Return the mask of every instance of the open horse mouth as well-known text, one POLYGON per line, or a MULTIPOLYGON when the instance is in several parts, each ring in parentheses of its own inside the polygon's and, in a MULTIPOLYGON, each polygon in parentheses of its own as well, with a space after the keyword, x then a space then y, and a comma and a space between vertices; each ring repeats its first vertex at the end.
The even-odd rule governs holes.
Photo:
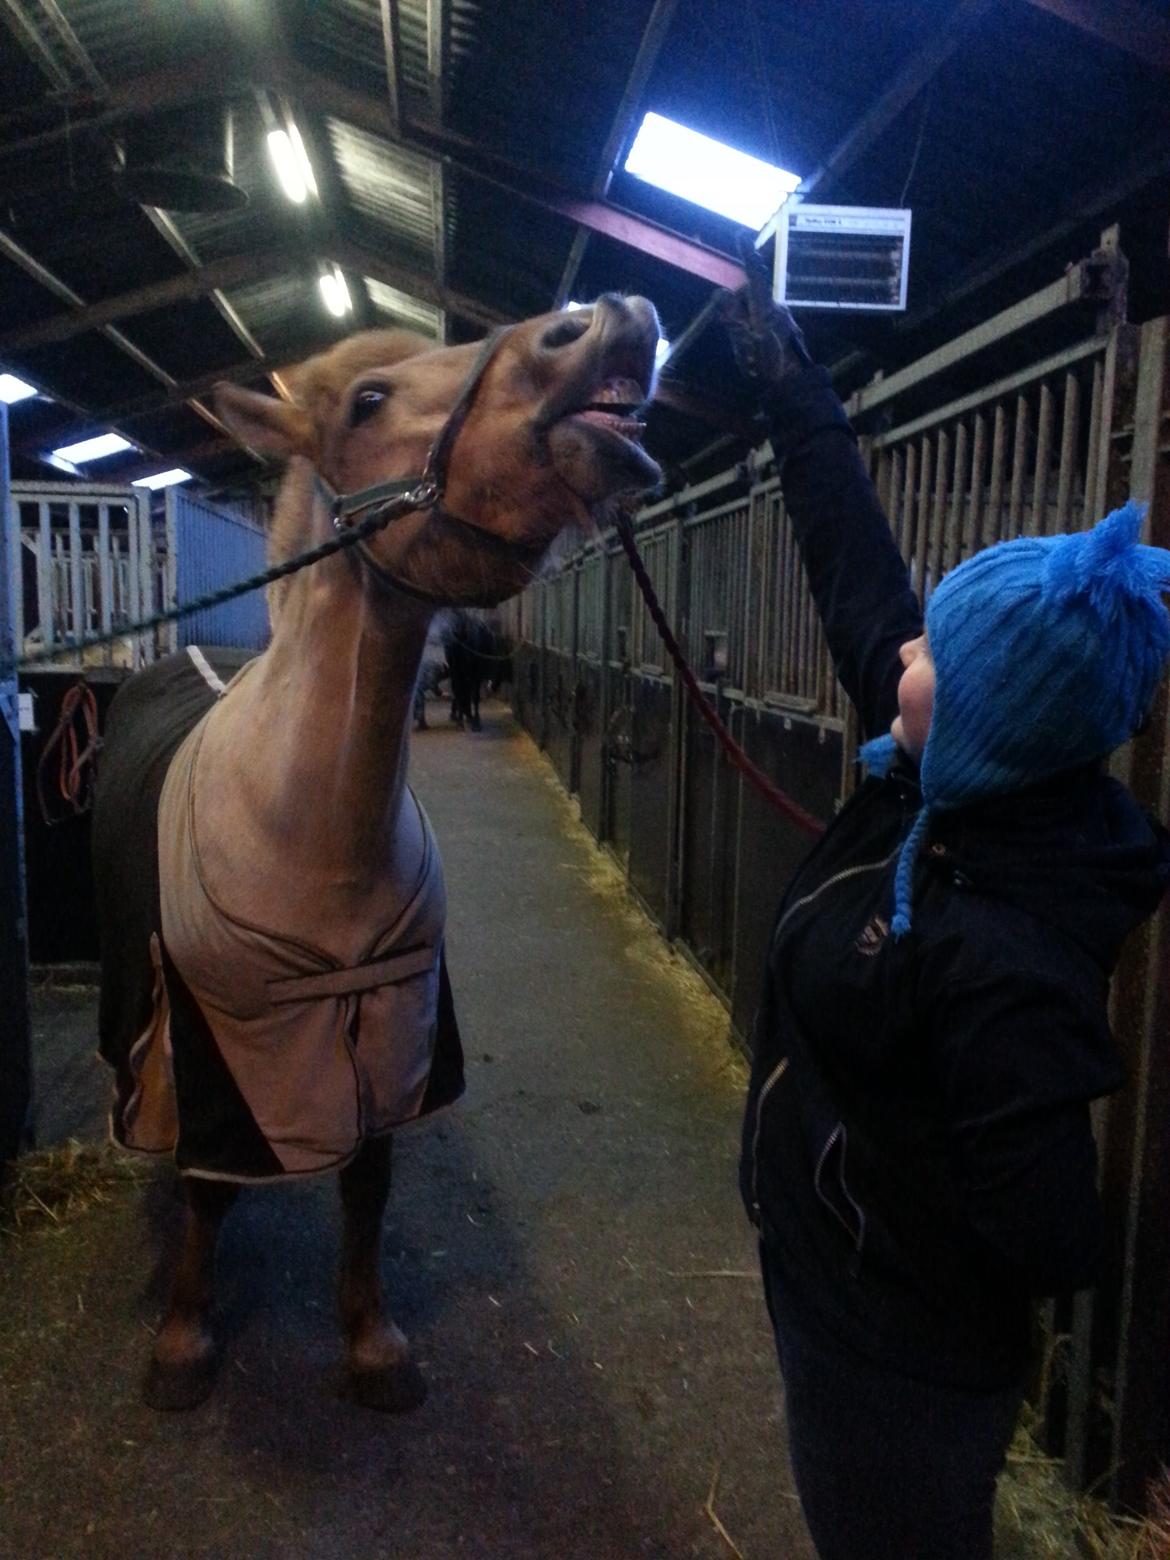
POLYGON ((646 391, 634 380, 627 377, 614 376, 604 383, 593 400, 575 412, 567 414, 640 444, 647 425, 640 414, 644 411, 647 401, 646 391))
POLYGON ((541 419, 554 458, 570 488, 589 501, 652 486, 660 476, 659 468, 641 445, 645 427, 643 414, 653 389, 655 351, 658 339, 658 318, 652 306, 644 300, 605 297, 594 304, 577 340, 566 350, 573 367, 567 379, 547 404, 541 419))

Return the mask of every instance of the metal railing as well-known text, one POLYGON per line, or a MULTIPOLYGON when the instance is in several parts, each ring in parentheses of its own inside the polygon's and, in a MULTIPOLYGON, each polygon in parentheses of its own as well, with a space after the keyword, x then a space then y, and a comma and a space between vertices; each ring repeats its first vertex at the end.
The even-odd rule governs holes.
MULTIPOLYGON (((12 521, 8 564, 15 587, 13 637, 17 649, 40 649, 79 636, 109 632, 149 614, 155 607, 157 578, 148 495, 141 490, 108 485, 11 483, 12 521)), ((87 652, 84 665, 137 667, 153 657, 155 645, 129 637, 87 652)), ((62 663, 66 669, 80 669, 81 659, 62 663)))

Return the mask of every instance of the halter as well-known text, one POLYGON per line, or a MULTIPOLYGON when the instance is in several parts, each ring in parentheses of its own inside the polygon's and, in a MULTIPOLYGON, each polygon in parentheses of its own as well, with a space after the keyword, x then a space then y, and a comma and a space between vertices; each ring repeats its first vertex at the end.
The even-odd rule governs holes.
MULTIPOLYGON (((545 550, 545 543, 513 543, 446 510, 442 505, 452 451, 469 413, 484 376, 503 340, 515 326, 498 327, 484 340, 453 407, 428 453, 422 475, 382 482, 348 494, 339 494, 319 473, 315 473, 316 485, 327 503, 335 531, 344 532, 356 516, 373 509, 366 523, 379 520, 385 525, 411 512, 428 511, 433 522, 452 530, 465 541, 469 533, 478 551, 511 563, 534 565, 545 550)), ((483 607, 498 604, 494 593, 456 598, 436 596, 404 582, 376 560, 363 539, 354 546, 362 561, 381 585, 431 606, 483 607)))

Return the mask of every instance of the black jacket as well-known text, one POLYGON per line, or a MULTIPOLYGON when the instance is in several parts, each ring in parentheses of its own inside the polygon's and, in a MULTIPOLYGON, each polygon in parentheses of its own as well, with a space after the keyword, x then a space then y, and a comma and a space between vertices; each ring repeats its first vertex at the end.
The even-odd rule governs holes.
MULTIPOLYGON (((1108 983, 1124 936, 1155 909, 1170 876, 1170 838, 1147 819, 1128 792, 1095 768, 934 818, 915 870, 912 931, 897 942, 888 935, 896 857, 921 802, 915 769, 907 761, 885 778, 864 781, 795 876, 779 908, 757 1026, 740 1175, 745 1201, 784 1276, 791 1310, 851 1349, 908 1374, 959 1386, 994 1388, 1017 1380, 1027 1358, 1030 1298, 1094 1282, 1102 1234, 1088 1102, 1119 1087, 1123 1074, 1107 1020, 1108 983)), ((819 368, 786 380, 771 406, 785 498, 841 679, 869 736, 886 731, 897 709, 898 647, 921 632, 920 610, 839 404, 819 368)))

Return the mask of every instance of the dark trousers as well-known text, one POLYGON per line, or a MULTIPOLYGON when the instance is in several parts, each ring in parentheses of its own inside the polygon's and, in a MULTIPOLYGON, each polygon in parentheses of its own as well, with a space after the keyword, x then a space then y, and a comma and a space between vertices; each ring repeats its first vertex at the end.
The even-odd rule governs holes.
POLYGON ((765 1288, 784 1380, 790 1453, 799 1497, 820 1560, 991 1560, 995 1484, 1010 1442, 1022 1396, 1022 1387, 985 1394, 935 1385, 900 1375, 851 1353, 796 1320, 786 1304, 783 1285, 764 1246, 761 1251, 765 1288))

